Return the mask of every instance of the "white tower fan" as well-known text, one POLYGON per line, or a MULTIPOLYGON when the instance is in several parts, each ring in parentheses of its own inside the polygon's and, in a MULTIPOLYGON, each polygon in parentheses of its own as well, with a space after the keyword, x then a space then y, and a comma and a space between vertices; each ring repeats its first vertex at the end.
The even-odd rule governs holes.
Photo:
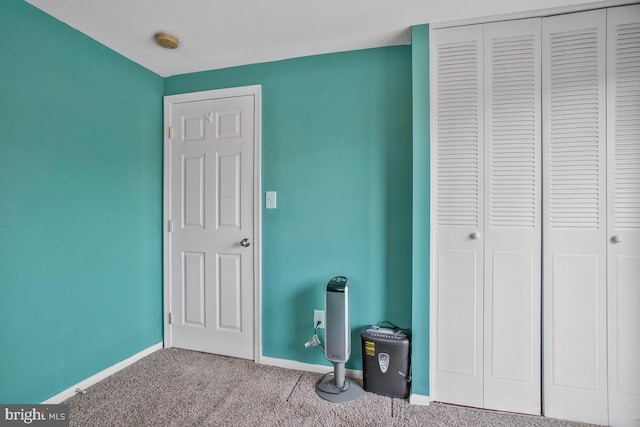
POLYGON ((316 386, 316 393, 325 400, 337 403, 343 403, 357 399, 363 394, 363 389, 358 383, 349 379, 346 375, 345 363, 349 360, 351 349, 351 334, 349 318, 349 303, 348 280, 345 276, 335 276, 327 284, 325 296, 325 357, 333 363, 334 369, 333 375, 325 375, 316 386))

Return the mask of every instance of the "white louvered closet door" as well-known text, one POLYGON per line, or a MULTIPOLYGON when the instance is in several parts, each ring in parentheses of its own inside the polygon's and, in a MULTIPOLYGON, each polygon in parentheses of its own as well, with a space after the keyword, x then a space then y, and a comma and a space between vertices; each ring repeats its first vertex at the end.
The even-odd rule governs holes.
POLYGON ((436 262, 435 269, 435 306, 434 399, 451 403, 534 414, 540 414, 540 130, 540 18, 503 23, 471 26, 438 30, 433 32, 434 68, 436 262))
POLYGON ((544 366, 544 412, 546 416, 602 424, 608 424, 607 400, 606 269, 606 220, 605 47, 606 10, 542 18, 543 165, 543 200, 544 366))
POLYGON ((608 281, 608 327, 609 423, 613 426, 640 426, 640 4, 608 9, 607 16, 608 136, 608 281))
POLYGON ((435 219, 434 312, 433 390, 435 400, 479 407, 483 406, 483 243, 484 205, 483 113, 482 65, 483 31, 482 25, 433 31, 432 48, 435 54, 433 67, 434 91, 433 99, 435 148, 434 165, 435 219))
POLYGON ((541 218, 540 205, 541 167, 540 44, 541 20, 531 19, 488 24, 484 28, 484 90, 486 185, 484 256, 484 407, 494 409, 533 414, 541 414, 541 321, 540 317, 541 303, 541 218))

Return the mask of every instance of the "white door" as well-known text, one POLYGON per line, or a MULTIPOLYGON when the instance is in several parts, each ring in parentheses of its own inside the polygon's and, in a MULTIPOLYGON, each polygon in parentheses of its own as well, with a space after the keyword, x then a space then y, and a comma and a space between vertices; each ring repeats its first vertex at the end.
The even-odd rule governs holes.
POLYGON ((254 300, 255 260, 258 235, 254 227, 255 174, 257 169, 254 159, 256 140, 256 95, 217 97, 215 92, 206 94, 204 99, 181 102, 177 95, 170 104, 169 119, 173 134, 170 142, 169 187, 169 210, 171 231, 168 235, 169 266, 169 308, 171 320, 169 335, 170 345, 183 348, 250 359, 254 359, 254 300))
POLYGON ((607 402, 607 343, 606 318, 607 314, 606 213, 606 121, 605 37, 606 10, 587 12, 543 18, 542 29, 543 165, 543 197, 544 369, 544 414, 550 417, 574 420, 604 425, 608 423, 607 402))
POLYGON ((612 426, 640 426, 640 5, 607 9, 608 64, 607 69, 608 91, 608 242, 608 330, 609 422, 612 426))
POLYGON ((484 25, 484 87, 486 186, 484 254, 484 407, 494 409, 533 414, 541 414, 541 272, 541 191, 540 42, 540 18, 488 24, 484 25))
POLYGON ((464 405, 535 414, 540 414, 540 266, 541 250, 540 191, 540 18, 512 22, 441 29, 433 32, 434 63, 435 217, 435 243, 434 332, 435 338, 433 395, 435 400, 464 405))
POLYGON ((435 55, 433 72, 435 153, 434 158, 435 226, 434 305, 434 309, 433 396, 434 400, 478 407, 483 407, 483 284, 484 185, 483 74, 483 25, 433 31, 432 45, 435 55))

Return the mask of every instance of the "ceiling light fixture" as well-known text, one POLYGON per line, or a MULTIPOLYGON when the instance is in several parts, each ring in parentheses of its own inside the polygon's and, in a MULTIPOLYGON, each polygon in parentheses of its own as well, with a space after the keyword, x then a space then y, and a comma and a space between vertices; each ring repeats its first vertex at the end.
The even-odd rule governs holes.
POLYGON ((177 37, 171 34, 163 32, 159 32, 155 34, 155 40, 157 44, 164 48, 169 49, 175 49, 179 46, 179 41, 177 37))

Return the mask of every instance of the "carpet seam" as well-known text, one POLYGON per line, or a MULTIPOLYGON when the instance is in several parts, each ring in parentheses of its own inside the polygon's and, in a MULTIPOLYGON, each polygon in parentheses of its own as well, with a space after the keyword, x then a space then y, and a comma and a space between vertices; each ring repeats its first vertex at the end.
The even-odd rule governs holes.
POLYGON ((291 390, 288 396, 285 401, 288 403, 293 393, 302 379, 302 378, 304 374, 300 373, 299 377, 295 384, 291 390))

